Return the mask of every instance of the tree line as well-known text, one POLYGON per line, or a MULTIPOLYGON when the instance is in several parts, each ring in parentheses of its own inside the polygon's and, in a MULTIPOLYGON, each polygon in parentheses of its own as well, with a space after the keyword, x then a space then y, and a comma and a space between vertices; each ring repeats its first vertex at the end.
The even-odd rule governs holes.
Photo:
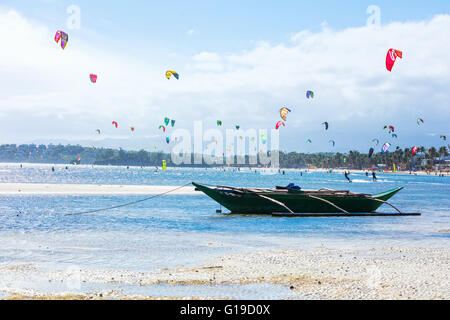
MULTIPOLYGON (((120 165, 135 166, 160 166, 165 159, 168 166, 173 165, 170 154, 159 151, 151 152, 143 150, 135 151, 129 151, 121 149, 86 147, 78 145, 46 145, 24 144, 20 145, 10 144, 0 145, 0 162, 20 162, 66 164, 120 165)), ((374 153, 370 159, 368 155, 357 151, 350 151, 346 153, 313 153, 279 152, 279 162, 281 167, 288 168, 337 168, 364 169, 380 167, 391 169, 395 165, 397 170, 431 169, 435 165, 444 165, 442 159, 448 156, 448 150, 446 146, 426 148, 421 146, 413 156, 411 149, 407 148, 385 153, 374 153)), ((249 166, 248 156, 246 156, 246 165, 240 166, 249 166)), ((214 166, 222 166, 227 164, 221 163, 214 166)), ((197 166, 206 166, 205 163, 197 166)), ((194 153, 191 157, 193 163, 194 153)))
POLYGON ((280 166, 288 168, 304 167, 329 168, 367 169, 380 167, 387 169, 393 169, 394 165, 397 170, 412 170, 417 169, 426 170, 430 170, 436 165, 444 163, 443 159, 448 156, 448 149, 444 146, 438 148, 432 147, 427 149, 423 146, 419 148, 413 156, 411 148, 399 149, 392 152, 381 153, 375 153, 369 158, 368 154, 361 153, 357 151, 350 151, 347 153, 319 153, 305 154, 293 152, 287 153, 280 153, 280 166))

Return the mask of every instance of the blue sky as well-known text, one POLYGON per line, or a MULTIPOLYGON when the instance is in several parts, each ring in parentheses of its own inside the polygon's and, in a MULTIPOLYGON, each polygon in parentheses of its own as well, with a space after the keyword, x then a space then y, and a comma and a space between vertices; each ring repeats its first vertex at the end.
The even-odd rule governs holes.
POLYGON ((435 14, 450 13, 450 2, 444 0, 436 1, 408 1, 404 0, 388 1, 374 1, 348 0, 344 3, 332 0, 324 1, 241 1, 237 0, 217 1, 132 1, 128 2, 110 1, 93 1, 22 0, 18 1, 2 1, 2 5, 17 9, 28 17, 49 24, 64 25, 67 18, 66 9, 71 4, 78 5, 81 9, 83 29, 87 32, 82 36, 89 36, 89 32, 94 31, 105 40, 118 47, 127 46, 131 43, 135 46, 152 47, 163 53, 175 50, 186 53, 194 53, 198 51, 217 51, 226 52, 246 49, 252 41, 267 41, 276 43, 287 39, 289 35, 300 30, 319 31, 324 20, 335 29, 341 29, 360 26, 365 24, 368 16, 365 11, 369 5, 378 5, 381 9, 382 23, 417 21, 431 19, 435 14), (185 38, 186 30, 195 29, 196 38, 185 38))
POLYGON ((0 114, 3 118, 0 143, 43 142, 67 142, 152 149, 161 139, 157 127, 165 115, 176 119, 179 126, 190 129, 195 119, 213 123, 219 118, 230 125, 238 122, 250 128, 271 128, 278 119, 277 111, 283 104, 293 108, 280 138, 282 149, 306 152, 364 150, 371 146, 366 143, 376 137, 381 141, 390 139, 380 127, 390 123, 399 128, 400 139, 391 143, 406 147, 414 145, 439 145, 439 134, 450 134, 448 123, 450 116, 449 75, 443 71, 450 67, 449 49, 450 1, 442 1, 326 1, 129 1, 131 2, 31 0, 27 1, 2 1, 0 5, 0 38, 5 45, 0 68, 0 114), (81 29, 67 30, 71 36, 66 51, 58 51, 52 39, 56 29, 66 30, 67 7, 75 4, 81 9, 81 29), (397 62, 393 73, 387 73, 383 67, 386 50, 391 47, 404 50, 405 58, 397 62), (377 5, 381 11, 381 28, 374 31, 366 26, 368 5, 377 5), (132 138, 127 131, 114 131, 109 125, 112 119, 138 128, 132 138), (167 69, 175 69, 182 75, 179 83, 169 82, 162 76, 167 69), (5 29, 20 30, 25 38, 30 34, 26 45, 8 34, 5 29), (94 71, 99 74, 99 81, 94 90, 84 75, 94 71), (315 101, 304 101, 304 91, 312 88, 316 93, 315 101), (418 116, 426 120, 419 132, 414 124, 418 116), (330 122, 330 130, 324 134, 320 124, 323 120, 330 122), (104 135, 97 137, 91 134, 97 128, 102 128, 104 135), (336 148, 330 150, 328 139, 336 140, 336 148), (299 144, 309 138, 313 140, 313 145, 299 144))

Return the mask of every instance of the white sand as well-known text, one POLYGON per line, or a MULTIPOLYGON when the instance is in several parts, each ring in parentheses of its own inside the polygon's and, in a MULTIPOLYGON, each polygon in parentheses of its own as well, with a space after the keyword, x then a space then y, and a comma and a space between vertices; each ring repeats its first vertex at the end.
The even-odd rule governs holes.
MULTIPOLYGON (((126 194, 135 195, 150 195, 168 192, 175 189, 180 186, 159 186, 137 185, 99 185, 77 184, 43 184, 21 183, 0 183, 0 195, 39 194, 64 195, 68 194, 91 195, 122 195, 126 194)), ((194 191, 194 187, 190 185, 174 191, 169 194, 188 195, 200 194, 194 191)))
MULTIPOLYGON (((267 283, 285 286, 298 295, 292 299, 429 299, 450 300, 450 248, 400 248, 396 247, 360 250, 348 250, 324 249, 312 251, 292 250, 267 250, 229 255, 214 259, 208 264, 195 267, 171 269, 164 268, 158 272, 152 273, 123 270, 77 270, 77 278, 83 285, 87 283, 96 284, 106 283, 118 285, 125 284, 142 286, 155 284, 188 285, 233 284, 267 283)), ((39 291, 15 287, 8 284, 12 279, 27 282, 31 279, 42 279, 51 283, 64 283, 68 278, 68 274, 65 270, 53 271, 41 270, 31 265, 19 265, 15 266, 0 266, 0 289, 6 296, 25 295, 33 299, 42 298, 39 291)), ((103 294, 103 298, 111 299, 118 298, 138 299, 155 297, 135 297, 113 292, 103 294)), ((89 294, 71 298, 84 299, 98 299, 100 294, 89 294)), ((46 298, 57 299, 57 294, 51 295, 46 298)))

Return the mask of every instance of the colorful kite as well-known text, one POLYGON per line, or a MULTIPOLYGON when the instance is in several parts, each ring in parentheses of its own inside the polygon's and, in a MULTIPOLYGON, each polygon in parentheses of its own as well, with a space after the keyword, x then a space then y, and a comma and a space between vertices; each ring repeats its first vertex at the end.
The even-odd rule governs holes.
POLYGON ((321 124, 325 125, 325 128, 327 131, 329 126, 328 122, 324 122, 321 124))
POLYGON ((90 79, 92 83, 96 83, 97 81, 97 75, 93 74, 90 74, 90 79))
POLYGON ((285 107, 282 107, 279 111, 281 118, 285 121, 286 121, 286 117, 289 112, 291 112, 291 110, 285 107))
POLYGON ((61 39, 61 48, 64 50, 68 42, 68 34, 62 31, 58 30, 55 35, 55 42, 58 43, 61 39))
POLYGON ((166 129, 165 126, 161 125, 159 127, 160 130, 162 127, 163 131, 164 133, 166 129))
POLYGON ((386 153, 391 145, 390 143, 386 142, 382 147, 382 152, 383 154, 386 153))
POLYGON ((176 71, 170 70, 166 72, 166 78, 169 79, 170 79, 172 75, 178 80, 179 79, 179 75, 176 71))
POLYGON ((307 99, 312 98, 314 98, 314 92, 309 90, 306 92, 306 97, 307 99))
POLYGON ((171 126, 174 127, 175 121, 177 120, 171 120, 171 126))
POLYGON ((275 128, 276 128, 277 131, 280 127, 281 126, 285 126, 284 122, 280 121, 279 120, 276 124, 275 128))
POLYGON ((267 140, 267 138, 265 134, 261 134, 261 142, 264 144, 266 144, 267 140))
POLYGON ((385 129, 389 128, 389 134, 390 134, 395 131, 395 129, 392 125, 388 126, 387 125, 382 129, 386 130, 385 129))
POLYGON ((397 57, 402 58, 402 51, 393 49, 392 48, 388 50, 386 57, 386 69, 391 72, 397 57))
POLYGON ((117 129, 118 127, 118 123, 116 121, 112 121, 112 125, 114 125, 117 129))

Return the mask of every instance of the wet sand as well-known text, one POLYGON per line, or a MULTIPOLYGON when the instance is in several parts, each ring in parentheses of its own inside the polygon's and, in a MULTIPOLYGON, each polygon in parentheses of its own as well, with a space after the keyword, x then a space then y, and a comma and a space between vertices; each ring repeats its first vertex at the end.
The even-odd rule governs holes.
MULTIPOLYGON (((294 295, 286 299, 427 299, 450 300, 450 248, 397 248, 381 248, 355 251, 348 249, 323 249, 311 251, 301 250, 268 250, 234 254, 211 260, 208 264, 191 267, 182 267, 175 269, 165 268, 153 273, 135 272, 124 270, 77 270, 77 278, 83 286, 87 283, 94 284, 135 285, 144 288, 148 285, 163 284, 174 285, 192 285, 231 284, 242 285, 256 283, 268 283, 286 287, 294 295)), ((67 270, 45 271, 31 265, 0 266, 0 289, 5 299, 198 299, 220 298, 220 296, 200 297, 194 295, 161 297, 142 294, 127 294, 120 290, 94 291, 83 293, 60 292, 51 294, 25 288, 15 288, 7 283, 7 279, 26 279, 38 278, 44 281, 62 283, 68 279, 67 270)))

